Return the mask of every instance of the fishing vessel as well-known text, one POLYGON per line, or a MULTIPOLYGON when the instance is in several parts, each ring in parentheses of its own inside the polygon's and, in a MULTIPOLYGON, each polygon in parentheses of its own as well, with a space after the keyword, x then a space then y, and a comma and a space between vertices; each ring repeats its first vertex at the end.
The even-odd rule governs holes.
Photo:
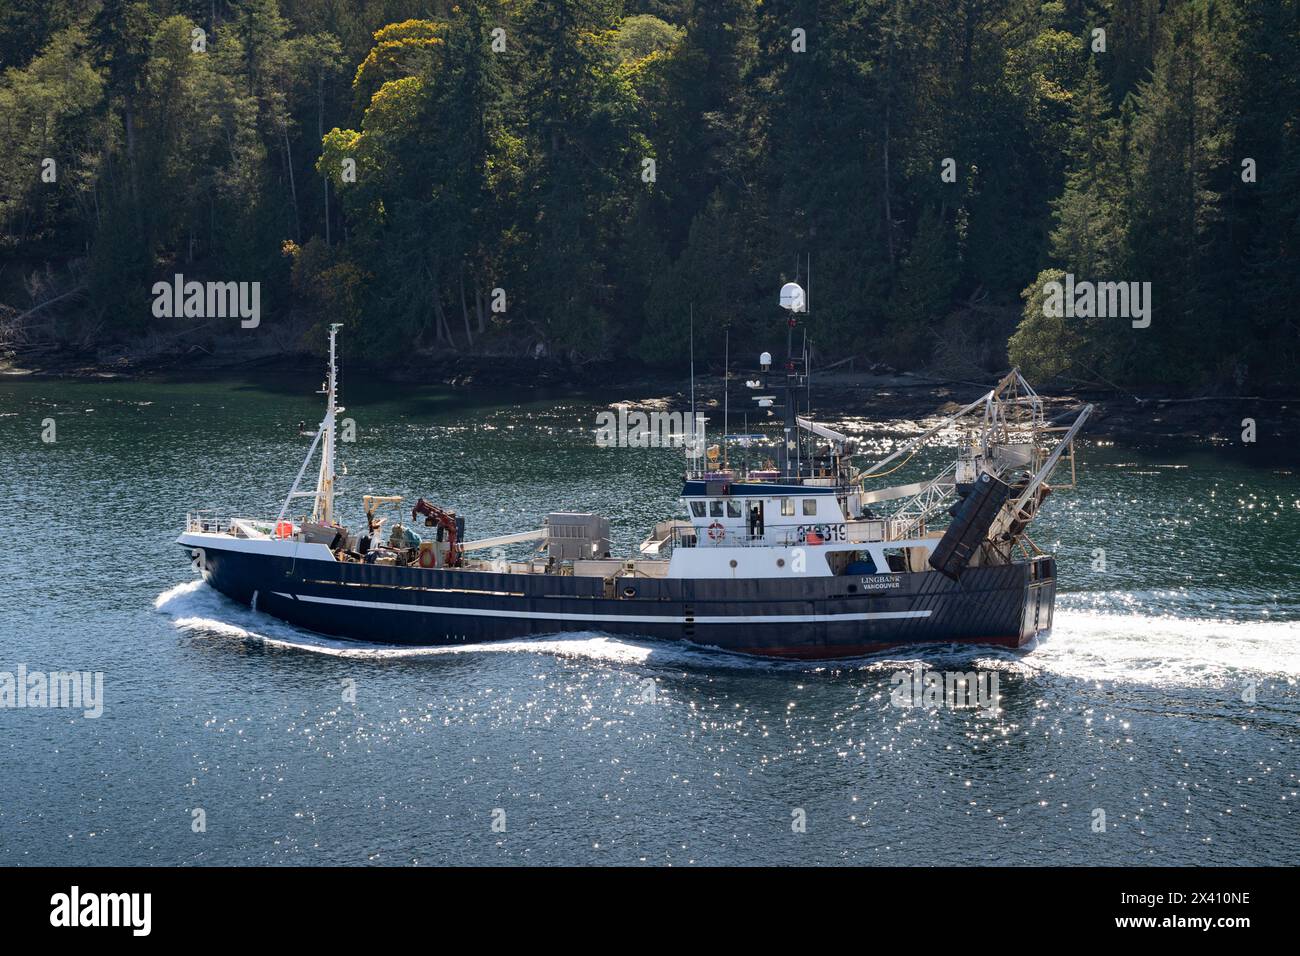
POLYGON ((800 659, 850 658, 901 645, 952 643, 1023 647, 1051 629, 1057 577, 1056 558, 1038 548, 1027 533, 1061 470, 1070 472, 1055 488, 1074 485, 1074 439, 1092 410, 1085 405, 1064 422, 1047 420, 1044 402, 1014 368, 990 390, 877 461, 866 464, 851 438, 802 414, 808 385, 806 355, 793 353, 793 328, 806 300, 798 284, 787 283, 780 302, 788 310, 787 361, 777 369, 766 352, 751 386, 757 407, 781 421, 773 460, 733 467, 730 446, 763 437, 724 435, 719 448, 691 435, 679 516, 659 522, 633 553, 613 555, 607 518, 593 513, 551 512, 533 529, 469 540, 466 517, 419 497, 363 496, 355 525, 340 522, 336 453, 338 324, 330 327, 324 419, 275 520, 190 512, 178 541, 207 583, 234 600, 323 635, 383 644, 428 646, 465 644, 582 631, 700 644, 738 653, 800 659), (934 475, 901 484, 884 482, 932 443, 951 450, 956 450, 934 475), (312 462, 317 461, 315 488, 299 490, 312 462), (310 497, 310 511, 294 517, 294 503, 310 497))

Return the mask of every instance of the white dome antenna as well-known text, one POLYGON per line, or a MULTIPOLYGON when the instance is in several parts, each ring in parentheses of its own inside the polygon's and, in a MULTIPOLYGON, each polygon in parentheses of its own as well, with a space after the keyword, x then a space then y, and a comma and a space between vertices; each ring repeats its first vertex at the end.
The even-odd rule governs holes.
POLYGON ((781 307, 795 313, 806 311, 806 299, 804 290, 798 283, 790 282, 782 286, 780 293, 780 303, 781 307))

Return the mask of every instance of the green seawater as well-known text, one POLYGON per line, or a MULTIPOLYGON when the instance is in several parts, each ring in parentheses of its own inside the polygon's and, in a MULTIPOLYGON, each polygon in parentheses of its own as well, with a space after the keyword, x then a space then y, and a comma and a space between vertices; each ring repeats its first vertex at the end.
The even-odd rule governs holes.
MULTIPOLYGON (((284 377, 192 383, 0 381, 0 672, 73 670, 103 673, 103 715, 92 720, 71 709, 0 707, 0 864, 415 863, 1296 864, 1300 817, 1300 571, 1300 482, 1293 470, 1220 449, 1079 443, 1079 488, 1053 495, 1031 533, 1040 547, 1057 553, 1061 586, 1054 633, 1028 653, 940 648, 831 664, 771 663, 685 646, 575 633, 509 644, 448 649, 396 649, 329 641, 229 602, 196 579, 175 539, 190 508, 273 517, 308 447, 297 426, 320 419, 316 379, 284 377), (893 675, 916 664, 938 671, 990 669, 1000 681, 996 712, 893 707, 893 675), (505 811, 506 832, 493 832, 494 810, 505 811), (791 828, 795 810, 807 815, 806 833, 791 828)), ((340 447, 342 518, 359 522, 363 493, 421 495, 466 515, 471 538, 533 528, 549 510, 599 511, 610 518, 616 553, 628 553, 655 522, 679 513, 681 450, 597 448, 595 415, 620 395, 614 383, 592 395, 457 393, 344 378, 342 396, 357 439, 340 447)), ((841 422, 876 450, 890 452, 902 438, 866 407, 841 422)), ((940 460, 933 455, 889 480, 915 480, 940 460)))

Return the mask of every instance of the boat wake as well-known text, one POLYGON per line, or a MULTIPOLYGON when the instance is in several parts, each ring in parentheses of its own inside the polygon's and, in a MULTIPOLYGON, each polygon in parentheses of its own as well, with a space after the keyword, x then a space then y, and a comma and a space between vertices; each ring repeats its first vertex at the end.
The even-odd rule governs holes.
POLYGON ((1081 680, 1166 686, 1220 684, 1257 676, 1300 678, 1300 654, 1296 653, 1300 622, 1242 622, 1057 608, 1052 635, 1029 653, 952 645, 888 651, 872 657, 843 661, 777 661, 743 656, 708 648, 627 639, 588 631, 548 637, 439 647, 400 647, 331 639, 232 602, 202 581, 190 581, 168 589, 155 599, 155 609, 173 619, 174 627, 192 636, 252 640, 272 647, 357 659, 410 659, 469 654, 528 653, 597 660, 611 663, 810 672, 890 672, 919 664, 932 669, 982 668, 1031 677, 1039 673, 1081 680))
POLYGON ((1241 621, 1133 613, 1110 613, 1092 610, 1059 609, 1055 612, 1052 635, 1034 651, 1031 660, 1042 671, 1083 680, 1156 685, 1190 685, 1221 684, 1253 677, 1268 676, 1292 679, 1300 677, 1300 654, 1296 654, 1300 636, 1300 621, 1241 621))

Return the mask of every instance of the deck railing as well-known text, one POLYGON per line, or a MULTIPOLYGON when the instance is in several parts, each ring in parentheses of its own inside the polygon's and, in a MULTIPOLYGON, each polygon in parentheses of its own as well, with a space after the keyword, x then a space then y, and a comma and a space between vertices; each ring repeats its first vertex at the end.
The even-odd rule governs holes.
POLYGON ((229 533, 244 537, 246 532, 237 526, 242 524, 247 529, 253 529, 255 537, 256 533, 271 534, 272 523, 264 519, 254 519, 246 517, 221 515, 214 510, 187 511, 186 518, 186 531, 192 532, 224 534, 229 533))
MULTIPOLYGON (((678 547, 698 548, 721 547, 792 547, 807 544, 806 535, 801 536, 796 528, 768 528, 765 534, 760 535, 727 531, 724 537, 713 539, 708 538, 707 528, 698 530, 692 527, 675 527, 661 530, 654 540, 660 545, 653 550, 657 554, 665 554, 678 547)), ((845 536, 837 540, 827 539, 825 543, 847 545, 891 542, 910 539, 925 534, 925 523, 910 517, 901 519, 893 518, 869 519, 847 523, 845 536)))
POLYGON ((219 515, 213 510, 187 511, 186 518, 186 530, 190 532, 213 533, 228 533, 233 526, 234 518, 219 515))

